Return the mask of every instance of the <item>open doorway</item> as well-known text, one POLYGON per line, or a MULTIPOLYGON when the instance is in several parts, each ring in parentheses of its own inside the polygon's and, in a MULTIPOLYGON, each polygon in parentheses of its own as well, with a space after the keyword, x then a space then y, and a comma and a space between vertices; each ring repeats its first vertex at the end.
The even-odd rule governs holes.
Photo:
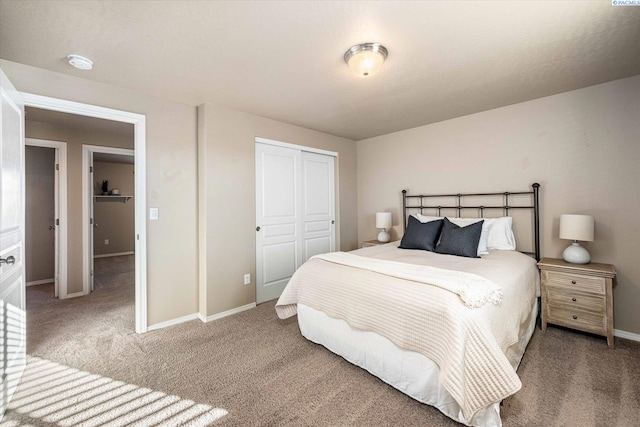
POLYGON ((25 250, 26 282, 27 286, 37 286, 48 285, 54 297, 67 298, 67 149, 66 142, 25 138, 25 250))
MULTIPOLYGON (((34 147, 27 145, 25 151, 25 259, 27 286, 36 286, 48 284, 54 285, 57 267, 55 261, 55 213, 54 198, 55 184, 55 154, 54 149, 43 147, 34 147)), ((55 295, 58 290, 56 284, 55 295)))
POLYGON ((135 186, 134 151, 128 149, 88 145, 83 145, 83 189, 83 216, 88 216, 88 221, 82 221, 87 225, 83 229, 85 256, 84 274, 85 286, 92 292, 99 288, 111 287, 117 283, 110 280, 115 272, 128 273, 135 272, 134 258, 135 252, 135 186))
MULTIPOLYGON (((82 154, 82 146, 88 144, 103 145, 115 145, 113 135, 109 136, 103 134, 101 140, 95 140, 90 138, 96 128, 103 131, 105 127, 112 129, 126 128, 129 142, 125 145, 120 144, 120 148, 127 148, 128 154, 137 153, 134 158, 135 168, 142 172, 134 176, 135 194, 145 194, 145 119, 143 115, 24 93, 22 93, 27 113, 27 121, 39 121, 38 132, 52 128, 51 123, 41 119, 43 114, 51 116, 62 116, 76 124, 90 123, 78 133, 83 135, 74 141, 80 144, 72 147, 71 141, 67 140, 69 144, 69 186, 83 187, 82 154)), ((138 197, 128 202, 135 206, 134 215, 134 231, 131 236, 134 241, 133 267, 131 274, 133 281, 131 294, 134 298, 132 303, 131 328, 139 333, 147 331, 146 306, 146 237, 145 204, 144 197, 138 197)), ((82 187, 76 196, 69 194, 69 217, 67 222, 69 226, 77 226, 77 233, 69 228, 68 260, 75 260, 80 268, 68 268, 68 277, 69 297, 88 295, 91 291, 85 288, 83 270, 84 260, 87 256, 82 235, 85 224, 83 202, 85 192, 82 187), (72 237, 78 241, 70 242, 72 237)), ((39 138, 46 138, 42 133, 27 135, 39 138)), ((65 139, 58 137, 48 139, 65 139)))

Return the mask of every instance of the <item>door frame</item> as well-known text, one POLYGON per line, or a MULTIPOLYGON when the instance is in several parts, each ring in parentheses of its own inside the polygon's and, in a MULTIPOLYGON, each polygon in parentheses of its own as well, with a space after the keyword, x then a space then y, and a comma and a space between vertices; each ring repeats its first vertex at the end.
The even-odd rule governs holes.
POLYGON ((146 211, 146 115, 87 104, 28 93, 20 92, 26 106, 103 119, 134 124, 134 146, 135 154, 134 167, 136 171, 135 178, 135 231, 136 235, 135 246, 135 331, 142 334, 148 330, 147 307, 147 236, 146 211))
POLYGON ((93 236, 94 232, 94 224, 95 220, 93 211, 94 193, 94 182, 92 181, 90 167, 93 166, 93 154, 98 153, 115 154, 127 156, 133 156, 135 161, 135 150, 114 147, 83 144, 82 147, 82 215, 84 227, 82 231, 83 241, 83 295, 86 295, 93 291, 93 284, 94 240, 93 236))
POLYGON ((67 143, 62 141, 58 141, 30 138, 25 138, 25 145, 38 147, 51 148, 55 150, 58 167, 55 186, 55 193, 54 197, 55 203, 55 217, 58 221, 54 224, 55 230, 55 263, 56 267, 55 276, 55 297, 61 299, 65 299, 69 297, 67 290, 67 279, 68 257, 67 246, 68 242, 67 211, 67 143))
POLYGON ((315 148, 301 145, 278 141, 260 137, 255 137, 255 143, 259 143, 276 146, 295 149, 308 152, 326 155, 338 158, 338 154, 337 152, 320 149, 315 148))

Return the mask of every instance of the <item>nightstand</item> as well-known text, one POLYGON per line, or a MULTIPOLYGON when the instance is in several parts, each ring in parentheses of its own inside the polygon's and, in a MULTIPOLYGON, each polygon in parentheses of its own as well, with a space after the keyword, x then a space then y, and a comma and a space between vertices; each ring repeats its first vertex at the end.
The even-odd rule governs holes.
POLYGON ((613 323, 613 306, 612 285, 616 272, 613 265, 596 263, 582 264, 571 264, 559 259, 544 258, 538 264, 541 271, 542 331, 547 331, 547 322, 607 337, 607 341, 610 348, 614 348, 613 323))
POLYGON ((374 246, 386 244, 387 243, 380 242, 377 240, 370 240, 366 241, 361 241, 359 244, 359 248, 369 247, 374 246))

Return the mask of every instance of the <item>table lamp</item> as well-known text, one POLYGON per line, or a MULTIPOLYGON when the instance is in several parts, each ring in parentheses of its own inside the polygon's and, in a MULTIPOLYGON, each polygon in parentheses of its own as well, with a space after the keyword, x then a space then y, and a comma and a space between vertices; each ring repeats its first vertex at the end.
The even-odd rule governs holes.
POLYGON ((560 227, 559 238, 564 239, 573 240, 573 243, 564 250, 563 254, 563 258, 566 262, 576 264, 586 264, 590 262, 590 255, 588 251, 577 242, 580 241, 594 241, 594 217, 590 215, 585 215, 563 214, 560 218, 560 227))
POLYGON ((377 239, 379 242, 386 243, 390 241, 390 235, 387 230, 391 229, 392 223, 392 214, 389 212, 377 212, 376 215, 376 228, 383 229, 378 235, 377 239))

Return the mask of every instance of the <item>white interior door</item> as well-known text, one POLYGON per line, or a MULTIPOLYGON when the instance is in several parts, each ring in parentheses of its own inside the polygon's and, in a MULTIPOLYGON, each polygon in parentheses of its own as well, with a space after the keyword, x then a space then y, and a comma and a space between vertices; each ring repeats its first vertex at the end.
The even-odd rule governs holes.
POLYGON ((303 209, 303 263, 314 255, 335 251, 335 208, 334 165, 335 158, 331 156, 307 152, 302 152, 303 209))
POLYGON ((301 232, 302 228, 302 218, 300 207, 302 187, 301 182, 301 150, 255 143, 256 173, 256 297, 257 303, 268 301, 279 297, 290 278, 302 262, 301 232))
POLYGON ((26 363, 26 318, 24 248, 24 127, 24 107, 17 93, 3 72, 0 69, 0 96, 1 100, 0 127, 0 203, 0 320, 2 332, 0 338, 0 373, 1 379, 0 402, 0 416, 4 414, 8 404, 19 382, 26 363))

